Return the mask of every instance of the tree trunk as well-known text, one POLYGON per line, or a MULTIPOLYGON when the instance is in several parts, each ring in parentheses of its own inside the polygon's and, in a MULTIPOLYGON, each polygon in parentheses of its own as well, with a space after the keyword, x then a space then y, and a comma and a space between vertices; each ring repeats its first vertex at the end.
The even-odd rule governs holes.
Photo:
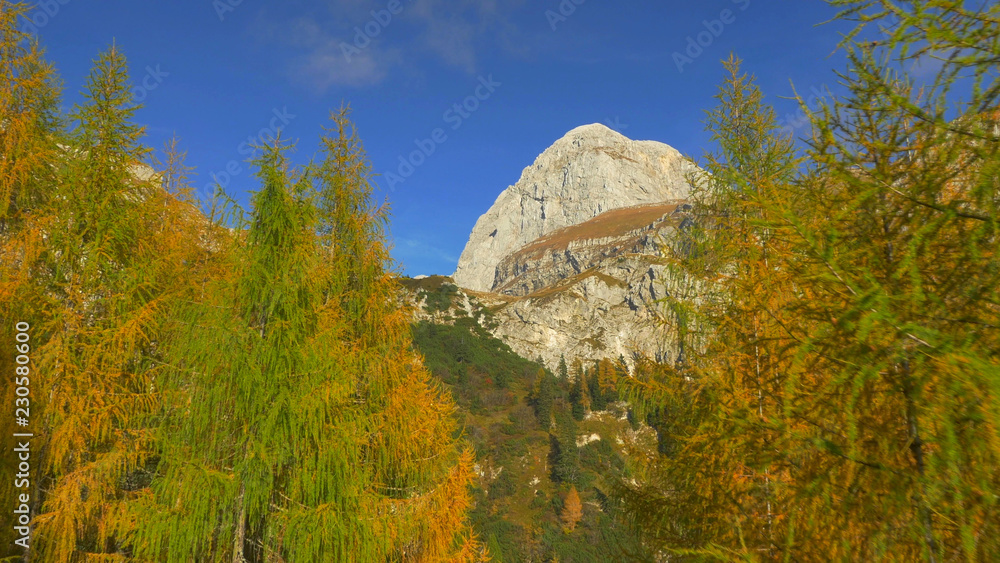
POLYGON ((930 563, 937 563, 936 553, 937 547, 933 534, 931 511, 927 505, 926 490, 924 482, 925 466, 923 443, 921 438, 915 404, 912 396, 913 392, 909 360, 903 360, 902 365, 904 380, 904 391, 906 402, 908 437, 910 441, 910 448, 918 473, 918 483, 919 491, 917 499, 917 507, 924 529, 924 538, 927 546, 930 563))
POLYGON ((246 508, 244 500, 245 489, 245 485, 241 483, 240 490, 237 500, 239 507, 239 513, 236 523, 236 532, 234 536, 233 551, 233 563, 245 563, 244 550, 246 527, 246 508))

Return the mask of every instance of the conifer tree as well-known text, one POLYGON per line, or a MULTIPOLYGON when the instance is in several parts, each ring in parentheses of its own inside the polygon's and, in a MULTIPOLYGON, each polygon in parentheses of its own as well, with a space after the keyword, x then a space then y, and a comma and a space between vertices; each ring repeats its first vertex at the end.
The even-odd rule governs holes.
POLYGON ((628 365, 623 354, 620 354, 615 364, 616 377, 619 379, 629 376, 629 370, 628 365))
POLYGON ((19 29, 18 25, 29 9, 28 4, 0 0, 0 153, 3 157, 0 161, 0 237, 20 223, 22 213, 39 206, 43 203, 49 183, 53 182, 52 169, 57 148, 56 141, 61 133, 58 106, 60 92, 52 67, 46 61, 37 40, 19 29))
POLYGON ((996 382, 1000 380, 996 355, 1000 338, 997 304, 998 274, 997 240, 1000 155, 999 79, 995 66, 1000 54, 1000 7, 995 4, 859 2, 836 0, 842 16, 859 24, 843 42, 851 68, 841 76, 849 93, 815 113, 809 153, 813 163, 798 192, 806 214, 791 217, 797 282, 806 299, 795 302, 796 361, 789 384, 789 414, 811 424, 795 434, 798 442, 816 444, 794 453, 803 465, 796 487, 811 492, 811 502, 796 505, 793 553, 873 559, 884 557, 930 561, 990 559, 998 548, 998 507, 995 496, 1000 487, 996 382), (927 58, 940 58, 939 71, 922 86, 904 70, 927 58), (885 41, 874 45, 863 39, 864 29, 873 23, 883 29, 885 41))
POLYGON ((584 414, 589 413, 591 409, 591 395, 589 391, 588 385, 585 372, 582 361, 577 357, 573 363, 573 375, 574 383, 579 385, 579 401, 584 414))
POLYGON ((586 387, 584 382, 582 376, 577 376, 572 381, 568 398, 570 402, 573 416, 576 420, 583 420, 586 410, 584 405, 586 393, 586 387))
POLYGON ((566 533, 572 533, 582 517, 583 506, 577 490, 575 486, 572 485, 564 501, 564 506, 560 516, 563 523, 563 528, 566 533))
POLYGON ((601 388, 600 369, 600 362, 597 362, 595 366, 586 371, 587 390, 591 400, 592 409, 596 411, 602 411, 606 406, 605 396, 601 388))
MULTIPOLYGON (((36 142, 46 168, 19 185, 23 194, 37 182, 43 196, 14 196, 8 209, 23 221, 16 235, 5 241, 20 258, 4 265, 5 314, 13 301, 22 313, 16 315, 33 326, 35 372, 33 402, 35 480, 32 561, 74 561, 120 553, 119 530, 123 508, 141 482, 140 476, 152 451, 152 437, 146 428, 147 416, 154 411, 157 398, 151 391, 157 335, 164 320, 163 303, 174 282, 183 279, 180 257, 191 248, 163 226, 177 217, 178 207, 139 166, 147 151, 141 144, 142 129, 130 122, 135 109, 123 54, 115 46, 98 57, 84 91, 85 102, 71 115, 77 126, 64 141, 66 150, 45 149, 60 137, 39 124, 36 142)), ((36 123, 58 123, 54 110, 37 114, 36 123)), ((50 107, 53 89, 42 92, 39 108, 50 107)))
POLYGON ((173 561, 347 561, 456 559, 472 560, 482 552, 465 527, 472 457, 460 450, 453 436, 452 406, 430 382, 429 375, 410 350, 406 319, 393 300, 394 281, 386 268, 387 254, 381 229, 385 211, 370 209, 367 160, 344 110, 334 115, 334 136, 323 138, 323 161, 301 173, 289 169, 281 144, 266 147, 255 163, 263 187, 254 197, 245 237, 237 237, 231 249, 219 258, 221 266, 177 313, 184 325, 169 342, 171 356, 178 359, 164 381, 173 399, 161 422, 162 460, 153 495, 137 508, 136 518, 148 522, 130 537, 135 553, 150 559, 173 561))
POLYGON ((724 549, 776 555, 781 519, 775 474, 784 470, 780 453, 783 331, 780 304, 791 296, 773 268, 783 251, 768 223, 776 197, 794 177, 795 161, 790 141, 778 137, 773 110, 762 104, 762 96, 752 79, 740 73, 740 62, 732 56, 725 62, 726 80, 718 93, 719 106, 708 114, 708 127, 721 152, 706 156, 707 175, 692 178, 696 219, 672 255, 674 273, 688 289, 683 302, 675 296, 671 302, 683 323, 674 334, 681 339, 683 355, 674 365, 644 367, 636 381, 627 377, 623 384, 640 403, 647 401, 658 429, 660 457, 651 465, 640 468, 648 483, 623 489, 633 522, 648 532, 651 542, 667 549, 709 555, 724 549), (683 514, 671 512, 671 506, 685 506, 683 514), (690 477, 689 467, 700 467, 696 478, 690 477))
POLYGON ((576 444, 577 434, 577 427, 575 421, 569 412, 564 408, 559 408, 555 415, 556 423, 556 434, 550 437, 552 465, 552 477, 554 481, 564 483, 575 483, 579 475, 579 452, 576 444))
POLYGON ((617 400, 617 395, 616 391, 621 372, 619 367, 608 358, 603 358, 598 365, 598 385, 605 403, 610 403, 617 400))
MULTIPOLYGON (((32 319, 28 296, 32 284, 31 273, 26 264, 34 262, 42 251, 44 238, 35 226, 35 217, 50 194, 60 125, 54 117, 60 92, 54 83, 54 73, 36 42, 17 27, 29 7, 26 3, 0 0, 0 320, 0 338, 4 342, 15 343, 15 323, 32 319)), ((0 519, 0 558, 12 547, 18 555, 23 550, 16 546, 11 514, 8 510, 0 519)), ((18 461, 11 438, 0 441, 0 470, 6 475, 15 475, 18 461)), ((29 365, 18 370, 11 354, 0 354, 0 369, 12 383, 17 371, 28 371, 28 381, 36 380, 29 365)), ((15 490, 14 479, 5 479, 0 484, 0 498, 16 500, 19 493, 28 492, 36 500, 36 491, 15 490)), ((7 416, 0 423, 4 436, 9 437, 18 432, 32 431, 38 428, 16 429, 14 416, 7 416)), ((5 384, 0 392, 0 399, 6 405, 16 406, 15 385, 5 384)), ((40 402, 27 407, 39 415, 40 402)), ((29 343, 29 349, 35 346, 37 340, 29 343)), ((37 337, 37 332, 31 331, 29 335, 37 337)))
POLYGON ((544 368, 539 368, 536 376, 537 386, 537 391, 535 397, 535 409, 536 417, 540 426, 543 430, 547 430, 551 426, 552 420, 553 404, 555 400, 556 389, 556 385, 552 375, 547 372, 544 368))
MULTIPOLYGON (((406 560, 446 558, 461 561, 479 559, 482 550, 466 525, 465 513, 472 501, 467 489, 473 476, 471 451, 463 450, 454 436, 453 403, 433 382, 430 374, 412 354, 408 315, 396 302, 397 280, 389 269, 390 257, 384 229, 388 215, 386 207, 372 207, 371 167, 351 119, 349 106, 332 113, 332 126, 323 138, 324 158, 317 172, 321 233, 330 233, 320 242, 330 260, 326 291, 341 295, 341 307, 355 328, 355 337, 362 352, 354 355, 356 384, 368 422, 365 455, 372 460, 373 490, 379 494, 381 510, 393 512, 389 536, 396 539, 389 556, 406 560)), ((312 535, 308 527, 302 529, 303 535, 312 535)))
POLYGON ((814 130, 808 153, 812 164, 801 177, 758 102, 725 106, 714 123, 742 125, 719 139, 729 160, 711 167, 710 197, 699 200, 700 216, 679 254, 699 296, 678 313, 686 362, 638 369, 631 395, 657 406, 662 429, 676 445, 670 457, 639 468, 638 486, 624 485, 627 511, 653 544, 679 554, 721 558, 912 560, 986 560, 996 551, 998 470, 995 428, 997 326, 997 158, 1000 146, 996 61, 1000 53, 1000 6, 835 0, 843 18, 857 20, 858 28, 844 40, 851 68, 842 76, 849 94, 811 114, 814 130), (921 90, 904 71, 916 58, 949 52, 936 77, 921 90), (864 26, 894 21, 881 44, 861 40, 864 26))

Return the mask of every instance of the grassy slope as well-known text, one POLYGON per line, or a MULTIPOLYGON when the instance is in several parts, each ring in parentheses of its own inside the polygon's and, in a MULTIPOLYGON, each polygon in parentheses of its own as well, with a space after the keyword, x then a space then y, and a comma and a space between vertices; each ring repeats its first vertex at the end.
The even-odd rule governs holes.
POLYGON ((543 254, 566 249, 571 242, 617 236, 622 236, 628 233, 651 225, 677 209, 679 203, 670 203, 629 207, 606 212, 585 222, 558 230, 538 239, 516 253, 516 256, 538 256, 543 254))

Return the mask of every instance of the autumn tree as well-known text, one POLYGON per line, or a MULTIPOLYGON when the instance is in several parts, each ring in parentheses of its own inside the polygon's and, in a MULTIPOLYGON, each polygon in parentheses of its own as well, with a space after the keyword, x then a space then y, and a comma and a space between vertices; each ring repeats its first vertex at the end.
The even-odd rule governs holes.
POLYGON ((671 455, 637 468, 637 483, 623 485, 626 510, 652 543, 677 554, 719 558, 914 560, 986 560, 996 551, 998 470, 996 440, 997 320, 997 157, 1000 146, 996 61, 1000 55, 1000 6, 834 0, 842 19, 857 21, 859 27, 842 42, 851 66, 842 76, 847 94, 810 113, 814 129, 801 175, 750 82, 732 79, 722 96, 747 104, 723 103, 710 125, 727 158, 709 162, 709 193, 696 207, 697 219, 677 253, 697 298, 685 304, 673 299, 684 361, 639 369, 629 395, 659 409, 662 430, 672 436, 671 455), (921 86, 904 70, 929 57, 941 57, 938 74, 921 86), (865 35, 867 26, 889 23, 880 27, 885 40, 872 43, 865 35))
MULTIPOLYGON (((28 264, 36 261, 43 248, 43 233, 38 229, 35 214, 52 195, 53 169, 58 148, 59 124, 55 118, 59 92, 54 83, 54 73, 35 40, 18 29, 18 24, 29 8, 28 4, 0 0, 0 320, 0 341, 14 343, 15 322, 34 320, 29 297, 33 282, 28 264)), ((6 475, 16 474, 17 455, 13 451, 15 445, 9 437, 18 432, 32 431, 38 428, 15 429, 13 416, 7 416, 0 424, 6 438, 0 441, 0 470, 6 475)), ((0 558, 14 545, 14 524, 8 511, 0 519, 0 558)), ((0 483, 0 498, 15 499, 19 493, 29 492, 36 499, 35 491, 16 491, 13 478, 0 483)), ((13 378, 16 366, 12 354, 0 354, 0 371, 13 378)), ((16 399, 14 385, 5 384, 0 392, 0 400, 13 407, 16 399)), ((40 414, 40 403, 36 402, 33 406, 36 415, 40 414)), ((28 347, 36 345, 38 333, 32 330, 31 335, 37 338, 28 347)), ((38 384, 38 380, 29 373, 28 380, 38 384)))
MULTIPOLYGON (((388 208, 372 206, 371 166, 351 119, 349 106, 332 113, 332 125, 321 140, 324 155, 315 173, 322 247, 329 261, 326 295, 340 296, 340 308, 354 327, 353 364, 354 384, 365 401, 366 428, 364 457, 371 460, 372 476, 371 491, 377 494, 383 512, 391 514, 392 559, 413 560, 449 559, 458 561, 479 560, 482 549, 466 525, 465 514, 471 503, 468 487, 472 478, 472 452, 462 448, 455 437, 454 402, 438 388, 418 358, 413 357, 408 312, 397 304, 397 277, 389 268, 391 262, 385 229, 388 219, 388 208)), ((314 531, 303 525, 299 531, 305 537, 311 537, 314 531)))
POLYGON ((564 504, 560 517, 563 523, 563 530, 567 533, 572 533, 582 517, 583 511, 582 503, 577 490, 575 486, 571 486, 564 500, 564 504))
POLYGON ((216 260, 220 263, 178 308, 180 324, 167 345, 174 360, 162 384, 172 400, 161 421, 162 458, 152 494, 137 508, 136 517, 146 522, 130 537, 134 552, 146 558, 170 561, 321 561, 424 560, 445 557, 471 561, 482 553, 464 525, 472 458, 453 438, 452 404, 431 384, 429 375, 411 351, 407 319, 394 300, 395 282, 387 268, 388 258, 383 231, 385 210, 371 208, 367 159, 344 109, 334 115, 332 134, 322 139, 322 161, 304 170, 292 170, 279 143, 264 148, 255 163, 261 183, 242 234, 216 260))
POLYGON ((58 107, 60 92, 52 66, 45 61, 43 52, 36 39, 20 30, 18 24, 30 8, 28 4, 6 0, 0 0, 0 156, 0 223, 0 236, 20 224, 24 214, 41 205, 53 180, 52 171, 61 125, 58 107))
MULTIPOLYGON (((14 181, 20 195, 11 195, 6 211, 22 223, 3 243, 18 259, 4 263, 4 318, 9 312, 33 326, 34 366, 32 420, 35 479, 32 560, 73 561, 120 554, 124 508, 143 482, 143 473, 154 450, 147 424, 159 398, 152 392, 158 336, 165 320, 164 303, 176 283, 184 283, 183 260, 192 247, 173 227, 184 219, 178 202, 159 189, 157 177, 141 164, 148 151, 141 143, 142 129, 132 121, 135 109, 123 54, 114 46, 99 56, 85 86, 84 101, 69 116, 75 127, 65 136, 40 124, 59 122, 53 108, 36 113, 24 105, 24 116, 35 121, 31 158, 41 158, 45 166, 33 172, 28 160, 22 163, 30 177, 14 181)), ((35 102, 26 91, 21 101, 49 109, 54 90, 45 88, 35 102)), ((27 66, 44 69, 37 59, 27 66)), ((14 5, 13 14, 22 14, 24 9, 14 5)))
POLYGON ((621 368, 608 358, 604 358, 598 365, 598 384, 602 394, 606 403, 611 403, 617 400, 617 386, 622 373, 621 368))
POLYGON ((796 505, 793 554, 934 561, 988 559, 998 550, 997 503, 989 496, 1000 488, 996 381, 1000 376, 996 353, 1000 337, 997 242, 1000 147, 996 62, 1000 56, 1000 6, 995 4, 862 2, 835 0, 841 17, 859 24, 842 44, 851 65, 842 78, 848 93, 814 113, 809 153, 812 164, 799 189, 804 214, 789 217, 795 262, 789 265, 803 296, 793 307, 796 362, 789 381, 788 414, 810 424, 794 433, 801 468, 795 483, 801 501, 796 505), (932 78, 921 79, 906 72, 915 62, 935 59, 940 67, 932 78), (884 40, 873 44, 866 35, 871 27, 879 26, 884 40))
MULTIPOLYGON (((780 310, 792 293, 774 267, 785 251, 770 222, 779 211, 772 204, 794 177, 796 161, 790 140, 780 138, 773 110, 762 103, 762 95, 752 78, 741 73, 739 60, 731 56, 725 63, 725 81, 717 94, 718 106, 707 113, 707 127, 720 151, 706 155, 704 169, 709 173, 692 176, 694 221, 684 229, 669 255, 671 273, 681 291, 666 298, 674 313, 673 335, 681 351, 676 362, 658 366, 638 365, 636 377, 622 381, 627 392, 651 418, 659 435, 659 459, 635 469, 645 477, 620 489, 633 523, 645 530, 651 543, 667 551, 716 557, 723 553, 762 553, 773 556, 779 552, 782 521, 779 482, 785 468, 781 448, 782 424, 783 338, 780 310), (700 468, 692 477, 690 467, 700 468)), ((610 362, 601 366, 604 374, 614 373, 610 362)))

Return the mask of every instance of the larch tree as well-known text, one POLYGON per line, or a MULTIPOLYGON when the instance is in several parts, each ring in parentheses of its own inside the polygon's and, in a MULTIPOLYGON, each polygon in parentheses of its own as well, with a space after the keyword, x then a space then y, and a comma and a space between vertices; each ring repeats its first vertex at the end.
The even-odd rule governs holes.
MULTIPOLYGON (((36 121, 34 156, 43 160, 42 167, 14 183, 20 195, 14 194, 6 209, 22 222, 3 245, 19 258, 4 264, 4 317, 10 311, 33 327, 32 427, 34 438, 33 544, 27 556, 33 561, 79 561, 97 557, 122 557, 118 531, 127 504, 153 451, 147 420, 158 399, 151 387, 164 301, 174 282, 183 278, 180 257, 189 246, 163 226, 180 210, 141 164, 148 151, 141 144, 142 129, 131 122, 135 109, 123 54, 115 46, 99 56, 85 86, 84 101, 70 116, 76 127, 64 137, 40 124, 58 122, 54 108, 35 114, 28 107, 23 115, 36 121)), ((55 90, 46 87, 35 101, 41 109, 51 106, 55 90)), ((28 66, 43 69, 36 58, 28 66)))
POLYGON ((176 358, 163 382, 170 400, 161 425, 163 453, 153 492, 136 510, 136 518, 149 522, 130 537, 135 552, 145 558, 168 561, 377 561, 476 560, 483 552, 465 525, 472 456, 454 439, 453 405, 437 389, 411 349, 406 317, 394 302, 395 281, 387 267, 388 256, 382 227, 386 212, 371 207, 367 160, 345 109, 335 113, 332 135, 322 138, 323 160, 301 171, 291 170, 281 144, 266 147, 255 163, 261 183, 245 225, 206 276, 205 286, 193 288, 191 302, 178 307, 180 325, 169 342, 170 356, 176 358))
POLYGON ((1000 7, 994 3, 854 1, 835 0, 841 16, 859 25, 843 42, 851 66, 841 77, 848 94, 815 112, 809 151, 812 166, 799 187, 804 215, 789 218, 793 227, 794 275, 803 298, 794 303, 797 361, 788 384, 788 415, 810 424, 796 435, 797 443, 814 445, 796 452, 801 472, 795 480, 799 500, 788 550, 793 556, 941 561, 989 559, 1000 549, 998 523, 1000 396, 1000 330, 998 241, 1000 146, 1000 78, 995 69, 1000 56, 1000 7), (938 59, 936 75, 923 79, 909 75, 914 62, 938 59), (879 27, 884 40, 871 43, 865 34, 871 26, 879 27))
POLYGON ((705 173, 692 177, 693 221, 683 229, 668 258, 679 291, 666 299, 675 315, 672 336, 678 339, 680 353, 676 362, 657 366, 642 362, 635 377, 623 380, 627 395, 653 416, 660 439, 659 457, 638 456, 640 479, 619 487, 629 520, 647 535, 651 544, 672 553, 713 557, 772 557, 780 552, 780 527, 785 520, 779 501, 779 484, 787 470, 781 448, 784 367, 788 362, 782 344, 787 337, 781 323, 782 304, 791 297, 790 288, 777 269, 784 252, 779 228, 784 192, 795 175, 796 161, 790 139, 780 138, 773 110, 765 105, 753 78, 741 73, 739 60, 732 56, 724 62, 726 78, 718 93, 719 106, 708 112, 707 125, 720 152, 706 155, 705 173))
MULTIPOLYGON (((29 7, 26 3, 0 0, 0 340, 14 344, 16 322, 30 320, 31 307, 26 304, 32 281, 26 264, 35 262, 44 245, 43 234, 35 226, 37 214, 49 195, 54 177, 58 138, 61 132, 57 118, 58 92, 52 68, 46 63, 36 41, 17 27, 29 7)), ((17 474, 17 457, 11 437, 0 440, 0 470, 6 475, 17 474)), ((13 524, 9 511, 0 518, 0 557, 4 556, 8 548, 14 547, 13 524)), ((16 367, 13 354, 0 354, 0 371, 14 379, 16 367)), ((20 492, 14 486, 14 479, 6 479, 0 485, 0 498, 15 499, 20 492)), ((5 437, 34 429, 16 429, 14 417, 5 417, 0 425, 5 437)), ((5 405, 16 405, 15 385, 5 384, 0 395, 5 405)), ((27 381, 36 380, 29 365, 18 371, 28 371, 27 381)))
POLYGON ((362 450, 372 477, 366 493, 376 499, 379 511, 390 514, 391 558, 403 560, 476 560, 483 551, 467 526, 465 512, 471 506, 472 452, 463 449, 455 437, 454 402, 439 389, 412 350, 409 315, 397 302, 398 281, 390 268, 389 249, 384 231, 389 210, 372 204, 371 166, 350 117, 350 107, 342 107, 331 115, 332 124, 322 139, 323 157, 315 172, 321 239, 325 268, 331 274, 323 277, 326 293, 336 297, 352 337, 350 353, 342 357, 365 421, 362 450))
POLYGON ((46 61, 37 40, 18 28, 21 19, 30 7, 26 4, 0 0, 0 111, 0 229, 0 236, 15 228, 23 214, 41 205, 52 177, 60 125, 58 107, 60 90, 53 69, 46 61))
POLYGON ((645 532, 649 542, 675 554, 724 559, 985 561, 998 551, 998 397, 1000 333, 997 248, 1000 135, 1000 76, 1000 5, 986 4, 834 0, 841 17, 859 25, 843 42, 851 66, 842 77, 847 94, 813 112, 807 167, 797 174, 786 150, 764 151, 775 137, 756 104, 730 106, 721 123, 736 124, 720 141, 731 160, 708 166, 715 190, 695 208, 699 216, 678 250, 681 274, 695 279, 696 299, 675 305, 685 352, 675 365, 640 365, 630 395, 657 408, 662 431, 672 442, 665 455, 639 468, 637 482, 623 486, 626 511, 645 532), (929 58, 939 58, 937 74, 921 83, 905 70, 929 58), (884 40, 869 42, 864 28, 878 25, 884 40))
POLYGON ((603 358, 598 365, 598 385, 601 392, 604 397, 606 402, 611 399, 617 386, 618 376, 619 372, 617 371, 614 363, 608 358, 603 358))
POLYGON ((575 486, 572 485, 564 500, 563 510, 560 515, 565 533, 573 533, 583 514, 583 506, 578 492, 575 486))

